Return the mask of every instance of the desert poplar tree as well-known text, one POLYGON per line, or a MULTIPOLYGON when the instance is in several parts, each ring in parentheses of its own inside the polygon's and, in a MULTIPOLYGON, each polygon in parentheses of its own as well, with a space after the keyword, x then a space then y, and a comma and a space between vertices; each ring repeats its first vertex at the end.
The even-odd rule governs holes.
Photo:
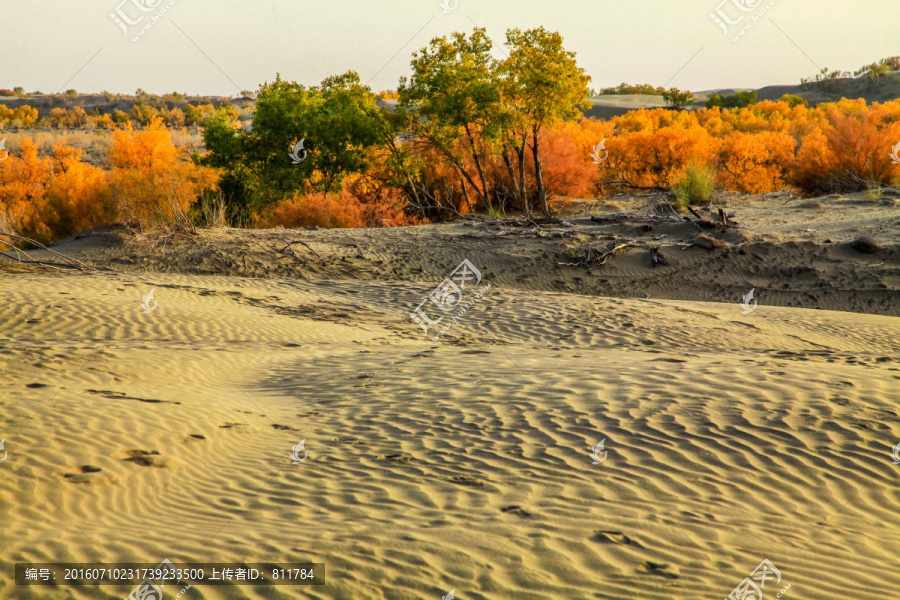
MULTIPOLYGON (((486 163, 493 144, 498 138, 500 113, 499 91, 495 77, 495 62, 491 55, 492 43, 482 28, 476 28, 470 36, 458 32, 449 37, 434 38, 428 47, 415 54, 411 64, 412 76, 408 79, 402 77, 398 90, 400 98, 399 109, 413 116, 410 120, 415 135, 436 150, 454 169, 463 181, 476 192, 478 199, 491 213, 493 209, 486 171, 486 163)), ((462 184, 463 193, 468 203, 466 184, 462 184)))
MULTIPOLYGON (((581 115, 581 110, 590 107, 588 84, 591 78, 577 65, 574 53, 564 49, 562 35, 539 28, 522 31, 514 28, 507 32, 507 44, 510 49, 509 57, 498 66, 502 102, 512 117, 510 126, 512 133, 509 139, 517 140, 523 145, 513 146, 519 157, 524 156, 524 145, 529 144, 535 173, 536 199, 545 215, 549 215, 548 194, 542 175, 541 136, 543 131, 562 121, 575 119, 581 115)), ((520 181, 524 186, 524 176, 520 176, 520 181)))

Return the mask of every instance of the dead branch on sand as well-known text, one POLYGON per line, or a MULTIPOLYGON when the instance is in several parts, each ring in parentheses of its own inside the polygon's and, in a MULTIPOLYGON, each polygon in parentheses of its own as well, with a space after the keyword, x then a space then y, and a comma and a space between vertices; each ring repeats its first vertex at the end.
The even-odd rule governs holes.
POLYGON ((291 247, 294 244, 300 244, 307 248, 311 252, 320 259, 323 258, 305 242, 297 240, 287 243, 281 250, 277 250, 277 253, 284 256, 291 256, 296 257, 296 255, 293 251, 291 247))
POLYGON ((586 253, 582 256, 580 261, 575 263, 566 263, 558 262, 557 265, 568 266, 581 266, 587 264, 599 263, 601 265, 606 264, 607 260, 625 248, 636 247, 636 243, 632 241, 627 242, 615 245, 604 252, 601 252, 592 248, 588 248, 586 253))
POLYGON ((0 230, 0 237, 6 237, 10 239, 27 243, 36 246, 67 262, 43 261, 37 260, 23 250, 8 242, 1 242, 14 251, 15 255, 8 252, 0 251, 0 255, 4 256, 14 261, 24 264, 33 264, 52 267, 62 269, 71 269, 81 271, 95 271, 97 270, 75 259, 58 252, 47 247, 33 239, 21 236, 0 230))

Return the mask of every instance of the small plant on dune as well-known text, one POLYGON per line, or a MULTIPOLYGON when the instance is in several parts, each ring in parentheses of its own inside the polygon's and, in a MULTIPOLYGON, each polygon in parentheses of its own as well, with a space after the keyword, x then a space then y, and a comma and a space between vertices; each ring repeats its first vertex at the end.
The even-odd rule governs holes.
POLYGON ((675 198, 675 206, 680 209, 690 205, 702 205, 711 202, 715 193, 715 171, 707 165, 695 162, 687 164, 684 177, 670 189, 675 198))
POLYGON ((502 207, 498 206, 493 206, 489 208, 488 207, 487 212, 488 216, 495 218, 504 218, 505 216, 504 212, 502 207))

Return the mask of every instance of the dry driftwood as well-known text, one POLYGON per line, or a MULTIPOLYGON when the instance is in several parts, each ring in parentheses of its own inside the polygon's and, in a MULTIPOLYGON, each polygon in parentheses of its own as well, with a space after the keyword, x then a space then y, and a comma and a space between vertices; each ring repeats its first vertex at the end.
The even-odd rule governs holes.
POLYGON ((659 247, 652 247, 650 250, 652 266, 655 267, 659 265, 668 266, 669 263, 663 255, 659 247))
MULTIPOLYGON (((718 210, 718 218, 714 221, 707 219, 696 211, 692 207, 688 206, 689 212, 697 218, 696 224, 701 227, 706 229, 725 228, 732 228, 738 225, 736 222, 727 220, 733 215, 728 214, 724 209, 720 208, 718 210)), ((711 215, 715 216, 711 207, 707 207, 711 215)))
POLYGON ((617 223, 649 221, 655 223, 669 222, 674 223, 684 222, 684 218, 659 215, 638 215, 631 213, 614 213, 610 215, 600 216, 591 216, 590 219, 592 222, 603 223, 617 223))
POLYGON ((688 206, 687 208, 689 212, 697 218, 696 223, 702 227, 707 228, 713 228, 717 227, 717 224, 713 222, 706 219, 694 210, 693 207, 688 206))
POLYGON ((67 262, 46 261, 36 260, 25 251, 14 246, 10 243, 0 240, 0 244, 4 244, 14 251, 15 255, 8 252, 0 251, 0 255, 4 256, 19 263, 28 264, 33 264, 64 269, 71 269, 81 271, 94 271, 96 270, 81 262, 49 248, 33 239, 2 231, 0 231, 0 238, 6 237, 12 240, 16 240, 37 246, 55 256, 67 262))
POLYGON ((597 263, 601 265, 606 264, 607 260, 625 248, 638 246, 632 240, 624 243, 618 244, 611 248, 603 252, 589 248, 580 261, 575 263, 558 263, 558 265, 569 266, 581 266, 585 264, 590 264, 597 263))
POLYGON ((280 254, 290 256, 296 256, 291 247, 294 244, 300 244, 304 246, 311 252, 321 259, 322 257, 305 242, 298 240, 292 241, 285 245, 282 249, 277 252, 280 254))

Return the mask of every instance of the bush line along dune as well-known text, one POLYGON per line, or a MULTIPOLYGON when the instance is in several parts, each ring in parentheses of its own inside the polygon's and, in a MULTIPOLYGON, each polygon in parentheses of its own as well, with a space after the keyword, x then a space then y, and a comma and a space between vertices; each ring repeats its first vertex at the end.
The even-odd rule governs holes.
MULTIPOLYGON (((900 101, 870 104, 846 99, 812 108, 796 97, 754 103, 755 94, 713 98, 708 107, 690 111, 663 109, 637 110, 604 121, 585 118, 589 80, 557 34, 540 29, 508 31, 509 58, 499 61, 491 57, 492 43, 482 30, 436 39, 413 57, 411 78, 403 78, 388 107, 352 72, 330 77, 314 88, 278 79, 259 88, 252 126, 245 126, 232 106, 195 108, 164 115, 135 104, 132 120, 110 118, 110 143, 104 168, 84 162, 83 151, 59 140, 43 157, 31 137, 24 137, 0 165, 0 218, 18 234, 47 243, 98 225, 117 222, 191 230, 216 196, 223 201, 226 222, 255 227, 376 227, 415 224, 466 212, 546 214, 570 197, 606 197, 630 185, 670 188, 681 204, 703 202, 716 190, 755 194, 792 188, 806 195, 850 192, 898 184, 900 165, 891 163, 890 146, 900 141, 900 101), (187 120, 204 123, 202 152, 174 144, 170 128, 183 127, 187 120), (288 153, 301 138, 309 155, 300 165, 292 165, 288 153), (589 155, 605 139, 605 159, 597 165, 589 155)), ((35 123, 38 112, 25 105, 12 110, 0 105, 0 122, 35 123)), ((83 109, 51 110, 50 119, 57 125, 87 122, 83 109)))

